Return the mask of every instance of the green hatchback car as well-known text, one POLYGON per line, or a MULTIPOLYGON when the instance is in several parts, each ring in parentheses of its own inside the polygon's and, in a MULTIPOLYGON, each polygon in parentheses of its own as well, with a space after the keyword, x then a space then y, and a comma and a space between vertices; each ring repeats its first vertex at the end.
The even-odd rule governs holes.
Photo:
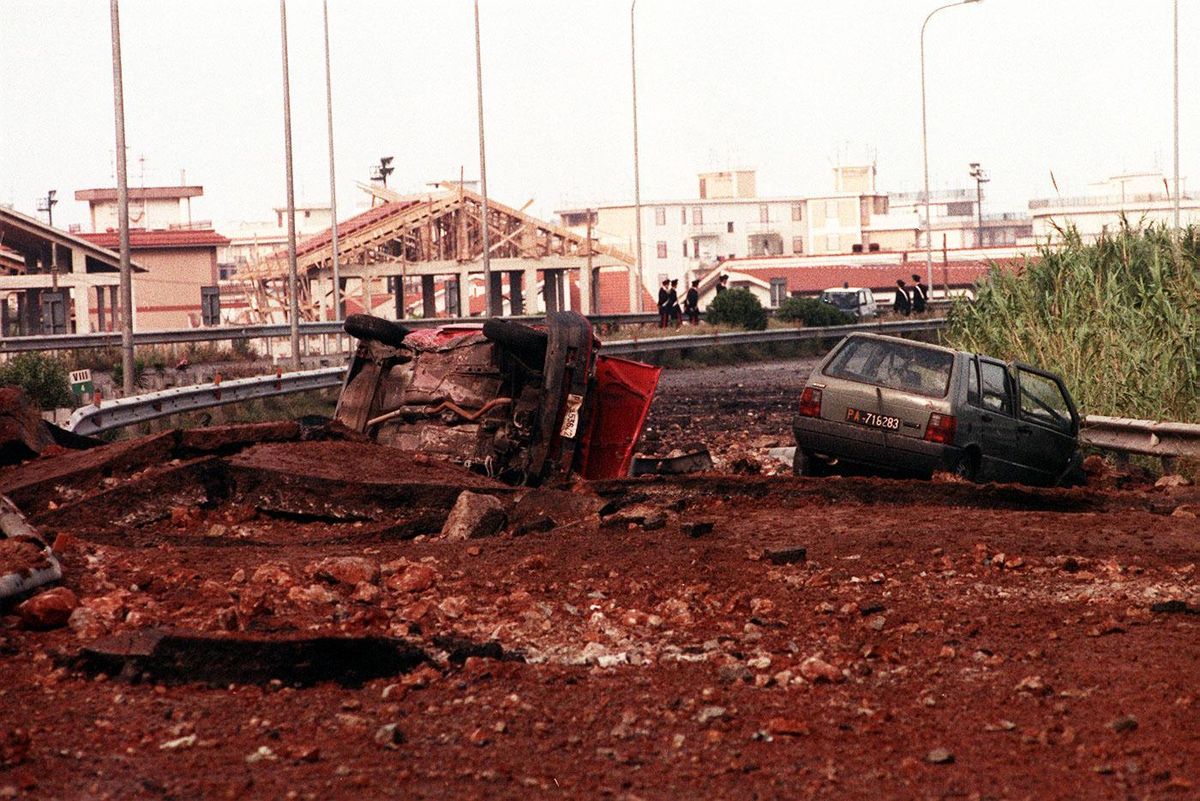
POLYGON ((842 340, 811 374, 802 393, 794 430, 797 445, 793 465, 795 475, 819 476, 844 463, 876 470, 928 477, 935 471, 949 471, 974 481, 1016 482, 1039 485, 1058 485, 1075 475, 1079 464, 1078 436, 1080 416, 1061 378, 1052 373, 1020 362, 1006 363, 990 357, 893 337, 856 332, 842 340))

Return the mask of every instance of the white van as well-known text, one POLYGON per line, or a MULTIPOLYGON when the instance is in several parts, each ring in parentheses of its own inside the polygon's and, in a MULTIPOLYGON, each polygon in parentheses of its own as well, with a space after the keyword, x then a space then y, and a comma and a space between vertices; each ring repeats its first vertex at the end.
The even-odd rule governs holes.
POLYGON ((856 287, 840 287, 823 290, 819 300, 829 303, 840 310, 859 319, 870 319, 878 316, 879 311, 876 300, 871 289, 856 287))

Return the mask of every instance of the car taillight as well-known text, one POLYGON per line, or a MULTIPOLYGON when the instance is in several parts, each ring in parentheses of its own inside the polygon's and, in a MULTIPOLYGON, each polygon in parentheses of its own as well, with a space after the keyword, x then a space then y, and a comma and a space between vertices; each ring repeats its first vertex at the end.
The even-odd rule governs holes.
POLYGON ((806 387, 802 393, 800 401, 800 415, 819 418, 821 414, 821 390, 811 387, 806 387))
POLYGON ((955 416, 932 413, 925 431, 924 439, 931 442, 945 444, 952 444, 956 429, 956 420, 955 416))

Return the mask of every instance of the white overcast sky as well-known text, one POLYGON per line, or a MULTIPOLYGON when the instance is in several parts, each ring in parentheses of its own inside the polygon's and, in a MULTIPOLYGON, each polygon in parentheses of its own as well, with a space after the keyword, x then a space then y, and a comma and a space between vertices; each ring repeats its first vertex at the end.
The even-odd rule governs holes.
MULTIPOLYGON (((935 0, 641 0, 637 8, 639 117, 643 201, 696 197, 696 172, 730 166, 756 167, 761 196, 829 192, 833 164, 875 158, 882 191, 921 188, 919 30, 935 0)), ((979 160, 990 173, 985 211, 1021 210, 1029 197, 1052 196, 1051 169, 1063 194, 1083 194, 1090 183, 1123 171, 1172 170, 1172 4, 1170 0, 987 0, 937 13, 926 34, 931 185, 972 187, 966 164, 979 160)), ((267 219, 285 201, 279 8, 272 0, 123 0, 120 6, 130 185, 149 184, 188 182, 205 186, 195 214, 221 221, 267 219)), ((482 0, 481 14, 489 195, 513 206, 534 199, 534 212, 633 197, 628 2, 605 0, 482 0)), ((391 187, 408 190, 428 180, 479 174, 472 5, 468 0, 330 0, 338 200, 344 217, 362 201, 356 186, 380 155, 395 156, 391 187)), ((0 201, 32 214, 39 194, 58 189, 55 223, 83 222, 86 208, 72 199, 75 189, 115 185, 109 4, 100 0, 0 0, 0 201)), ((318 0, 289 0, 288 13, 297 201, 327 203, 328 185, 321 5, 318 0)), ((1200 187, 1200 68, 1194 52, 1200 29, 1199 0, 1180 0, 1181 174, 1192 191, 1200 187)))

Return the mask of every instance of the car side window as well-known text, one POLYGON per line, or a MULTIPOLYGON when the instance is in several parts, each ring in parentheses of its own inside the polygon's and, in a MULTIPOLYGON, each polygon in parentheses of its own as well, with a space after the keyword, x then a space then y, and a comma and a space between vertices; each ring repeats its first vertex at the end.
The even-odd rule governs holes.
POLYGON ((1018 382, 1020 389, 1020 400, 1019 405, 1021 417, 1050 427, 1063 432, 1070 432, 1072 425, 1070 408, 1058 383, 1046 376, 1023 369, 1018 367, 1018 382))
POLYGON ((1011 381, 1007 371, 1003 365, 992 362, 979 361, 982 396, 982 408, 1010 415, 1013 413, 1011 381))
POLYGON ((980 406, 982 405, 980 394, 980 386, 977 360, 972 358, 969 363, 968 368, 968 401, 971 405, 980 406))

